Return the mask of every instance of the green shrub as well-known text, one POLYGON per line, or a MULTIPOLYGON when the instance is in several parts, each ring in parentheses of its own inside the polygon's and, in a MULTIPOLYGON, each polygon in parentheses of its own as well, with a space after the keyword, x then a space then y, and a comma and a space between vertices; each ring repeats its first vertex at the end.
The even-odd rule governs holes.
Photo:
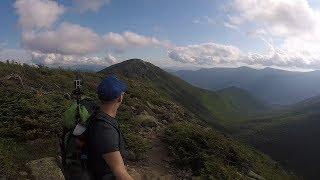
POLYGON ((142 114, 137 116, 136 115, 135 120, 140 126, 144 128, 153 128, 157 126, 157 121, 154 117, 149 115, 144 115, 142 114))
POLYGON ((129 155, 132 157, 128 157, 132 160, 139 160, 145 158, 145 156, 148 150, 150 150, 151 146, 150 141, 136 134, 132 133, 127 133, 123 135, 126 143, 127 149, 128 147, 129 155))
POLYGON ((181 168, 192 170, 193 174, 204 178, 223 179, 239 179, 244 178, 248 171, 252 171, 270 179, 289 179, 290 177, 274 162, 266 156, 229 138, 218 132, 211 129, 200 126, 196 124, 186 123, 175 123, 167 128, 164 133, 163 140, 166 144, 174 164, 181 168))

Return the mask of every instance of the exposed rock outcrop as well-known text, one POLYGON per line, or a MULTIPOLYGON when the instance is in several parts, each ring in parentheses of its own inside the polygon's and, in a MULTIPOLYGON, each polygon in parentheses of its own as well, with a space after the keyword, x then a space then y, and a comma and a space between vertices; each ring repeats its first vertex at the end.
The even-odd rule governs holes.
POLYGON ((45 158, 44 158, 28 162, 26 165, 29 170, 30 170, 31 174, 35 179, 40 180, 63 180, 65 179, 63 174, 60 168, 57 164, 57 162, 55 158, 51 157, 47 157, 45 158))

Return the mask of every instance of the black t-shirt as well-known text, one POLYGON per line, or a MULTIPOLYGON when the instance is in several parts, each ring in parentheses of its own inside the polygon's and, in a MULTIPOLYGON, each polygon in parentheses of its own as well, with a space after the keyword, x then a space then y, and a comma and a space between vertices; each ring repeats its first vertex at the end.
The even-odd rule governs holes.
POLYGON ((103 176, 109 175, 110 177, 114 177, 112 172, 105 160, 103 158, 104 154, 116 151, 120 151, 123 158, 125 157, 127 153, 125 149, 125 146, 122 135, 120 131, 119 126, 116 120, 107 114, 101 111, 99 111, 96 116, 92 120, 88 128, 87 132, 87 136, 88 144, 87 142, 88 154, 88 168, 91 173, 95 179, 102 179, 103 176))

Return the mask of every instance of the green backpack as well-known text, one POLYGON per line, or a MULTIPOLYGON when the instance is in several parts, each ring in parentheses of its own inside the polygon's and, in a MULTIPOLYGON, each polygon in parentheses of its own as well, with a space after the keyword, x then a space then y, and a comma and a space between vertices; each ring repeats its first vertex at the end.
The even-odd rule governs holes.
POLYGON ((86 146, 86 142, 85 131, 90 121, 94 116, 97 109, 97 106, 91 98, 86 97, 82 97, 78 104, 77 102, 72 103, 70 107, 65 111, 64 116, 63 133, 60 139, 60 146, 62 161, 62 165, 66 179, 76 179, 75 176, 79 177, 83 176, 81 174, 87 170, 86 164, 87 156, 85 148, 86 146), (73 178, 67 178, 69 177, 75 177, 73 178))

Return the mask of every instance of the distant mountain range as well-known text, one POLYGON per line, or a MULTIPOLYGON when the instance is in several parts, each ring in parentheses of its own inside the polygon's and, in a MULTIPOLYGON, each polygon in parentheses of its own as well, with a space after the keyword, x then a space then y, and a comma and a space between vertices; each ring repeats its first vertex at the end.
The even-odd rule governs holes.
POLYGON ((205 89, 214 90, 218 90, 234 86, 248 91, 253 95, 270 104, 287 105, 299 102, 314 96, 320 95, 320 71, 304 72, 294 72, 275 69, 271 68, 267 68, 259 70, 246 67, 241 67, 237 68, 220 68, 202 69, 194 71, 190 70, 182 70, 171 72, 186 81, 194 85, 205 89))

